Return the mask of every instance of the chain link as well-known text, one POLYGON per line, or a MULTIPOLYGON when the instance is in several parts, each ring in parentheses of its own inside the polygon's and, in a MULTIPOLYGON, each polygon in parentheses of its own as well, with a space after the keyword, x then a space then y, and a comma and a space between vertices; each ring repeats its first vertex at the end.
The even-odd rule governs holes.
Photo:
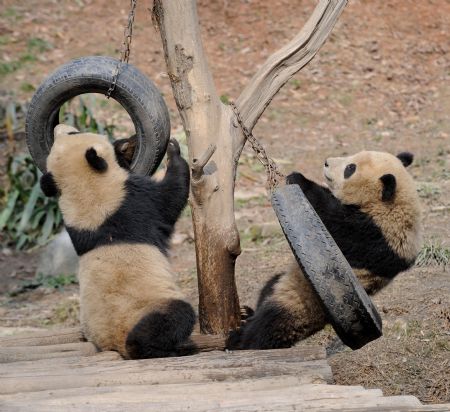
POLYGON ((124 37, 123 42, 121 48, 121 55, 113 73, 113 77, 109 88, 106 94, 107 98, 109 99, 116 86, 117 80, 120 73, 120 70, 123 64, 124 63, 128 64, 130 54, 131 50, 131 46, 133 31, 133 26, 135 17, 135 13, 137 2, 137 0, 130 0, 130 9, 128 17, 128 22, 124 30, 124 37))
POLYGON ((271 192, 280 185, 280 181, 283 182, 285 177, 279 170, 277 165, 267 154, 264 148, 261 144, 253 135, 248 129, 243 122, 242 118, 237 107, 236 107, 235 103, 231 101, 230 104, 243 133, 246 138, 250 143, 258 159, 262 164, 266 170, 267 178, 267 184, 268 188, 271 192))
MULTIPOLYGON (((246 139, 249 141, 258 159, 266 169, 267 177, 267 184, 270 191, 272 191, 279 186, 280 181, 284 181, 285 176, 280 172, 276 163, 267 154, 264 148, 258 140, 253 135, 244 124, 240 114, 234 102, 229 102, 246 139)), ((113 78, 110 86, 106 94, 107 98, 110 98, 113 91, 114 91, 121 68, 124 63, 128 64, 130 54, 133 31, 133 27, 135 16, 135 12, 137 4, 137 0, 130 0, 130 11, 128 17, 128 22, 124 30, 124 39, 121 48, 121 56, 113 73, 113 78)))

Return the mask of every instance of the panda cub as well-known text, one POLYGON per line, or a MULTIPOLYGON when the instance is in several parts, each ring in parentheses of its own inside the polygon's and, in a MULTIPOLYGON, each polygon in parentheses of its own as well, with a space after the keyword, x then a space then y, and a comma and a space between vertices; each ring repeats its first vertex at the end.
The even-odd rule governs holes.
POLYGON ((131 174, 124 168, 119 166, 120 160, 113 146, 105 136, 89 133, 81 133, 69 126, 59 125, 55 129, 55 139, 47 160, 47 172, 41 177, 41 187, 47 196, 59 195, 59 203, 66 227, 77 253, 80 257, 79 268, 81 324, 85 337, 100 349, 117 351, 125 358, 144 358, 173 356, 184 353, 190 346, 188 341, 193 329, 196 318, 194 310, 176 285, 168 257, 169 240, 175 224, 187 202, 189 191, 189 169, 185 160, 181 157, 178 143, 171 138, 167 151, 168 163, 165 177, 158 183, 147 177, 131 174))
MULTIPOLYGON (((401 153, 397 157, 384 152, 364 151, 351 156, 326 159, 324 167, 324 175, 328 188, 318 185, 299 173, 293 173, 287 177, 287 184, 298 184, 338 245, 367 292, 373 294, 385 286, 399 273, 406 270, 413 265, 421 246, 421 209, 414 181, 405 168, 412 163, 413 155, 409 153, 401 153)), ((239 331, 232 332, 228 340, 228 347, 236 349, 257 349, 286 348, 322 329, 328 321, 321 303, 298 265, 295 261, 288 273, 276 275, 269 280, 260 293, 256 311, 247 310, 248 317, 239 331)))

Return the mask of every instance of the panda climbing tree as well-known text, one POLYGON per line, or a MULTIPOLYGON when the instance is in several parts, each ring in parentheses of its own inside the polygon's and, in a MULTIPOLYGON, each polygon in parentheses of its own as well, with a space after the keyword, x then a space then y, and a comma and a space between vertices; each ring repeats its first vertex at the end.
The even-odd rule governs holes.
MULTIPOLYGON (((160 30, 170 80, 186 134, 189 151, 189 162, 192 173, 190 198, 196 242, 197 269, 199 286, 199 310, 200 328, 203 333, 225 335, 230 331, 239 327, 241 320, 240 307, 235 282, 235 262, 240 253, 240 243, 234 215, 234 188, 237 164, 246 139, 230 107, 220 101, 206 58, 201 39, 195 0, 176 2, 169 0, 154 0, 153 17, 160 30)), ((293 39, 267 59, 249 82, 235 102, 245 127, 251 131, 274 96, 287 81, 310 61, 327 39, 348 0, 319 0, 316 8, 308 21, 293 39)))

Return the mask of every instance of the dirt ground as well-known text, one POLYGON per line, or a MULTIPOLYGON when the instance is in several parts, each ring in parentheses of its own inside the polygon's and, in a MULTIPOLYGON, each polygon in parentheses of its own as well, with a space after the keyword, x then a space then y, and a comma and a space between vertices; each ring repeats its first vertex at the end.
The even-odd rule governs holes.
MULTIPOLYGON (((299 170, 320 182, 323 159, 367 149, 397 152, 407 150, 415 153, 415 162, 411 169, 423 201, 425 237, 450 246, 450 19, 450 2, 446 0, 396 0, 384 1, 354 0, 348 5, 329 40, 313 61, 281 90, 260 120, 254 132, 285 172, 299 170)), ((385 336, 353 353, 338 345, 330 327, 302 344, 320 343, 329 347, 331 363, 337 383, 382 388, 385 394, 410 394, 418 396, 423 402, 450 402, 450 273, 441 266, 417 267, 400 275, 374 299, 383 317, 385 336)), ((30 98, 34 89, 50 71, 69 59, 83 55, 102 54, 117 56, 127 12, 127 2, 116 0, 1 0, 0 19, 0 62, 16 66, 15 71, 0 76, 0 97, 22 102, 30 98)), ((203 0, 198 5, 204 43, 219 94, 224 100, 236 98, 258 66, 275 50, 294 36, 314 8, 314 0, 281 1, 203 0)), ((254 305, 259 289, 273 273, 284 270, 292 257, 278 230, 267 230, 261 235, 258 230, 264 222, 276 222, 264 190, 264 174, 249 148, 245 148, 237 178, 236 217, 240 231, 243 251, 237 262, 236 274, 241 304, 254 305)), ((77 285, 69 286, 61 290, 41 288, 14 296, 9 293, 34 276, 38 252, 18 253, 7 249, 0 254, 0 333, 10 333, 13 328, 45 327, 76 324, 78 311, 77 285)), ((150 20, 149 2, 139 2, 131 61, 152 78, 163 93, 169 105, 174 133, 180 132, 181 123, 173 98, 163 59, 159 37, 150 20)), ((179 223, 174 243, 172 258, 180 282, 194 304, 197 300, 195 260, 190 220, 187 213, 179 223)), ((0 140, 0 153, 5 153, 6 142, 0 140)))

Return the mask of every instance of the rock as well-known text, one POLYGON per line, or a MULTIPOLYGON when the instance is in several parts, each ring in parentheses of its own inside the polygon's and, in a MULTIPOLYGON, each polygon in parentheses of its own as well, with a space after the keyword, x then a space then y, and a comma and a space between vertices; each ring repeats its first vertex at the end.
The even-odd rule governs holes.
POLYGON ((64 229, 46 246, 41 255, 36 274, 42 273, 41 274, 49 276, 57 276, 63 274, 65 275, 76 274, 78 270, 78 258, 67 231, 64 229))
POLYGON ((12 250, 8 248, 3 248, 2 250, 2 254, 5 256, 11 256, 12 254, 12 250))

